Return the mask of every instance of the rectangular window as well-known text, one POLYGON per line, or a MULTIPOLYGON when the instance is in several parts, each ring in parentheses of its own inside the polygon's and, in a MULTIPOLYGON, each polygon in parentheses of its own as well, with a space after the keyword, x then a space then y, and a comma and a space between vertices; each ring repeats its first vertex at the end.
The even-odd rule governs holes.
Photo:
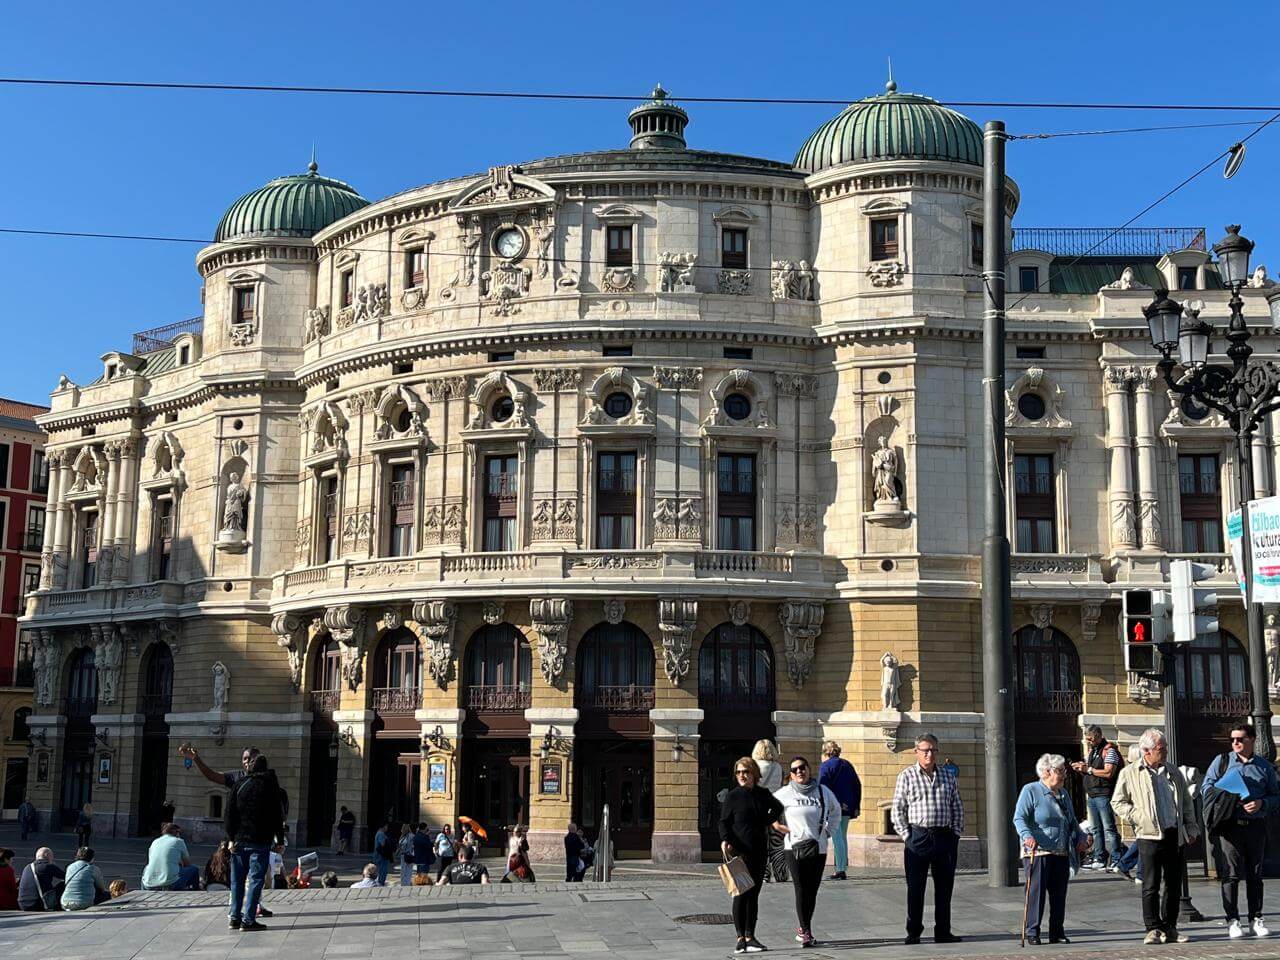
POLYGON ((870 224, 871 234, 871 260, 881 260, 897 258, 899 251, 898 222, 896 218, 887 218, 873 219, 870 224))
POLYGON ((155 580, 169 579, 171 572, 171 561, 173 540, 174 504, 171 497, 161 497, 154 501, 154 513, 153 542, 152 547, 154 559, 153 567, 155 580))
POLYGON ((512 551, 516 546, 516 526, 518 499, 518 459, 515 455, 489 456, 485 461, 483 500, 483 550, 487 552, 512 551))
POLYGON ((399 362, 393 364, 392 369, 393 375, 401 375, 413 373, 413 362, 399 362))
POLYGON ((5 549, 9 541, 7 534, 7 513, 8 501, 0 501, 0 549, 5 549))
POLYGON ((1015 551, 1021 553, 1056 553, 1056 498, 1052 455, 1027 455, 1019 454, 1014 457, 1016 536, 1015 551))
POLYGON ((389 532, 388 555, 398 557, 411 555, 414 549, 413 542, 414 506, 416 493, 414 479, 414 467, 410 464, 398 464, 391 467, 388 497, 389 532))
POLYGON ((98 514, 95 510, 82 514, 81 529, 81 588, 93 587, 96 583, 97 572, 96 568, 98 553, 98 514))
POLYGON ((1033 293, 1037 291, 1040 283, 1039 278, 1039 267, 1019 267, 1019 284, 1020 292, 1027 293, 1033 293))
POLYGON ((984 228, 982 223, 972 222, 970 231, 971 247, 971 265, 979 268, 983 267, 984 249, 984 228))
POLYGON ((337 559, 339 539, 339 513, 338 480, 336 475, 324 477, 321 482, 321 506, 320 513, 323 518, 323 544, 322 561, 328 563, 337 559))
POLYGON ((1183 290, 1192 290, 1197 289, 1197 267, 1179 267, 1177 272, 1178 284, 1178 289, 1183 290))
POLYGON ((607 242, 606 267, 630 267, 633 263, 632 248, 633 228, 630 224, 623 226, 607 226, 607 242))
POLYGON ((718 456, 717 475, 717 544, 719 550, 756 550, 756 459, 754 455, 723 453, 718 456))
POLYGON ((633 354, 633 348, 629 345, 623 346, 604 346, 601 354, 605 357, 631 357, 633 354))
POLYGON ((724 347, 723 350, 724 359, 743 360, 751 360, 753 357, 753 348, 724 347))
POLYGON ((1178 457, 1180 502, 1182 521, 1182 550, 1191 553, 1218 553, 1224 550, 1221 523, 1221 494, 1219 482, 1219 461, 1216 455, 1187 454, 1178 457))
POLYGON ((32 472, 31 489, 33 493, 42 494, 47 494, 49 483, 49 469, 48 462, 42 450, 34 450, 32 454, 32 472))
POLYGON ((426 256, 425 247, 420 246, 409 248, 405 252, 405 288, 416 288, 422 286, 425 278, 426 256))
POLYGON ((355 273, 354 269, 349 269, 341 272, 340 277, 340 305, 344 307, 352 305, 354 301, 355 287, 355 273))
POLYGON ((255 289, 251 287, 240 287, 234 289, 235 305, 235 323, 248 323, 253 322, 255 315, 255 289))
MULTIPOLYGON (((24 566, 23 570, 22 591, 22 597, 24 601, 26 596, 38 590, 40 582, 40 566, 32 564, 24 566)), ((23 611, 23 603, 19 604, 19 612, 23 611)))
POLYGON ((597 459, 596 488, 596 548, 601 549, 635 549, 636 479, 636 454, 632 452, 601 452, 597 459))
POLYGON ((187 365, 190 361, 190 344, 184 344, 179 348, 178 365, 187 365))
POLYGON ((489 353, 489 362, 492 363, 515 361, 515 351, 496 351, 489 353))
POLYGON ((747 265, 747 230, 740 228, 725 228, 722 232, 722 250, 721 267, 728 269, 745 269, 747 265))
POLYGON ((0 488, 6 488, 10 487, 9 477, 10 455, 10 447, 8 444, 0 443, 0 488))
POLYGON ((24 547, 25 551, 37 552, 43 549, 45 522, 45 510, 43 506, 29 505, 28 510, 27 523, 24 538, 24 547))
POLYGON ((1015 355, 1017 359, 1045 359, 1045 349, 1042 345, 1037 347, 1019 347, 1015 348, 1015 355))

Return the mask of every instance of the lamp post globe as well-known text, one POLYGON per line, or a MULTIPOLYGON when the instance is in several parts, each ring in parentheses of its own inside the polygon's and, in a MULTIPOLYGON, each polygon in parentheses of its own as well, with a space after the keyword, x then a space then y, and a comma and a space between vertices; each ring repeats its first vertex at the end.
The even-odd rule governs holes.
POLYGON ((1280 332, 1280 285, 1273 288, 1267 295, 1268 308, 1272 324, 1273 332, 1280 332))
POLYGON ((1184 309, 1184 315, 1180 323, 1178 344, 1179 360, 1183 367, 1192 370, 1200 368, 1206 363, 1212 326, 1200 318, 1198 309, 1193 309, 1189 303, 1184 309))
POLYGON ((1180 332, 1180 325, 1183 309, 1181 305, 1170 298, 1166 289, 1160 289, 1155 292, 1155 300, 1142 310, 1148 322, 1152 344, 1166 358, 1178 343, 1180 332))
POLYGON ((1213 245, 1213 252, 1217 255, 1219 271, 1225 285, 1229 288, 1236 289, 1248 280, 1250 255, 1256 244, 1239 234, 1240 225, 1234 224, 1226 227, 1227 235, 1224 239, 1213 245))

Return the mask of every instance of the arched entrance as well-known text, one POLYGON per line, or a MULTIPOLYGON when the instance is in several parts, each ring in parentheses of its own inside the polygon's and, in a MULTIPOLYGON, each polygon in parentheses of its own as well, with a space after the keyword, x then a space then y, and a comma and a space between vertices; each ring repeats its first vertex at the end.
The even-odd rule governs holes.
POLYGON ((772 717, 775 706, 775 675, 772 645, 765 635, 752 626, 723 623, 704 637, 699 654, 699 706, 704 712, 699 743, 699 828, 704 852, 719 851, 718 820, 722 791, 735 785, 732 776, 733 763, 739 758, 750 755, 756 740, 775 737, 776 732, 772 717))
POLYGON ((461 812, 480 821, 488 831, 487 847, 505 849, 508 826, 529 823, 530 754, 529 725, 524 712, 532 703, 532 659, 529 644, 523 633, 507 622, 483 627, 474 633, 467 646, 463 670, 465 717, 463 729, 461 812))
POLYGON ((401 627, 383 635, 375 652, 371 671, 374 679, 371 705, 374 712, 374 739, 369 771, 369 826, 375 830, 385 816, 398 823, 417 822, 420 814, 419 793, 422 760, 421 755, 420 726, 414 714, 422 702, 422 660, 418 638, 411 630, 401 627))
POLYGON ((309 749, 306 842, 310 847, 330 844, 336 815, 337 758, 338 752, 337 726, 332 718, 333 711, 339 708, 341 697, 341 649, 337 640, 326 634, 318 637, 310 672, 310 688, 308 699, 312 719, 309 749))
POLYGON ((66 719, 62 783, 59 805, 60 826, 74 823, 79 812, 91 800, 94 769, 94 753, 95 731, 90 719, 97 708, 97 681, 94 650, 90 648, 80 648, 73 653, 68 664, 65 685, 64 715, 66 719))
POLYGON ((624 621, 617 624, 602 623, 589 630, 578 646, 575 677, 575 704, 579 711, 574 750, 575 771, 574 816, 591 842, 597 840, 603 806, 610 805, 613 841, 619 856, 643 857, 650 855, 653 827, 653 740, 649 712, 654 706, 655 652, 647 635, 633 624, 624 621))
POLYGON ((1176 763, 1181 766, 1192 766, 1204 771, 1213 758, 1230 749, 1228 738, 1232 725, 1248 718, 1252 710, 1247 653, 1239 639, 1227 631, 1220 631, 1215 635, 1198 636, 1192 643, 1179 645, 1175 661, 1176 674, 1177 752, 1176 763))
MULTIPOLYGON (((1020 785, 1036 779, 1035 764, 1044 753, 1061 753, 1069 762, 1082 758, 1082 733, 1078 723, 1082 708, 1082 681, 1078 654, 1072 640, 1064 633, 1054 628, 1026 625, 1014 633, 1016 782, 1020 785)), ((1078 813, 1085 815, 1081 778, 1069 777, 1067 783, 1078 813)))
POLYGON ((167 771, 169 756, 169 727, 165 717, 172 707, 173 664, 172 651, 166 643, 158 641, 147 649, 143 666, 139 711, 143 717, 142 744, 138 786, 139 835, 147 836, 159 832, 167 790, 167 771))

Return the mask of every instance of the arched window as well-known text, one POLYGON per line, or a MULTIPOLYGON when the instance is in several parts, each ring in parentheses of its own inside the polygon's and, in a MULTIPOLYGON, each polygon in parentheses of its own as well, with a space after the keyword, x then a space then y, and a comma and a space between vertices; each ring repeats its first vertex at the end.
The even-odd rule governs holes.
POLYGON ((774 709, 775 689, 773 653, 769 640, 757 629, 748 625, 738 626, 726 622, 717 627, 704 638, 699 655, 699 706, 705 710, 746 713, 769 712, 774 709))
POLYGON ((1246 652, 1239 640, 1226 630, 1214 635, 1197 636, 1190 644, 1179 645, 1176 660, 1176 684, 1179 706, 1202 716, 1221 717, 1237 717, 1250 715, 1252 709, 1246 652))
POLYGON ((628 621, 616 625, 603 623, 592 628, 582 639, 578 651, 575 689, 577 704, 580 709, 607 710, 613 712, 638 712, 652 710, 654 703, 655 659, 653 645, 645 633, 628 621))
POLYGON ((73 654, 67 672, 65 707, 65 715, 70 719, 87 719, 95 712, 97 705, 97 681, 94 650, 82 647, 73 654))
POLYGON ((1016 711, 1030 715, 1078 715, 1082 707, 1082 685, 1078 655, 1074 645, 1067 635, 1051 627, 1042 629, 1028 624, 1014 634, 1014 653, 1016 693, 1016 711))
POLYGON ((149 716, 166 714, 170 710, 172 703, 173 659, 171 650, 166 643, 158 642, 149 647, 143 681, 142 713, 149 716))
POLYGON ((30 737, 30 732, 28 724, 28 720, 32 713, 32 709, 28 707, 21 707, 14 711, 11 739, 15 741, 27 741, 30 737))
POLYGON ((328 634, 316 638, 324 641, 316 652, 312 668, 312 679, 310 697, 312 711, 317 714, 326 714, 339 708, 341 699, 342 663, 341 647, 338 641, 328 634))
POLYGON ((531 704, 532 660, 528 642, 523 633, 507 622, 482 627, 472 637, 467 649, 465 668, 467 707, 472 710, 509 712, 528 708, 531 704))
POLYGON ((412 712, 421 706, 421 659, 418 638, 413 632, 402 627, 384 635, 378 647, 374 663, 374 709, 384 713, 394 712, 399 713, 412 712))

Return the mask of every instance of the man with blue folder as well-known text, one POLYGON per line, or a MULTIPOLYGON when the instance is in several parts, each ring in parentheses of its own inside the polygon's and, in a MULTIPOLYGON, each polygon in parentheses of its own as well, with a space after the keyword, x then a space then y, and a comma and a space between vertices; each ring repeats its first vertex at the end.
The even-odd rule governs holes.
POLYGON ((1273 765, 1265 759, 1254 755, 1256 731, 1251 723, 1236 724, 1230 732, 1231 752, 1215 759, 1210 765, 1203 782, 1204 793, 1214 790, 1237 795, 1234 812, 1221 828, 1220 837, 1223 856, 1222 899, 1231 938, 1241 938, 1248 931, 1259 937, 1269 936, 1269 931, 1263 920, 1263 885, 1262 872, 1266 841, 1266 818, 1280 811, 1280 780, 1273 765), (1238 889, 1241 878, 1245 881, 1248 912, 1248 928, 1241 926, 1238 907, 1238 889))

